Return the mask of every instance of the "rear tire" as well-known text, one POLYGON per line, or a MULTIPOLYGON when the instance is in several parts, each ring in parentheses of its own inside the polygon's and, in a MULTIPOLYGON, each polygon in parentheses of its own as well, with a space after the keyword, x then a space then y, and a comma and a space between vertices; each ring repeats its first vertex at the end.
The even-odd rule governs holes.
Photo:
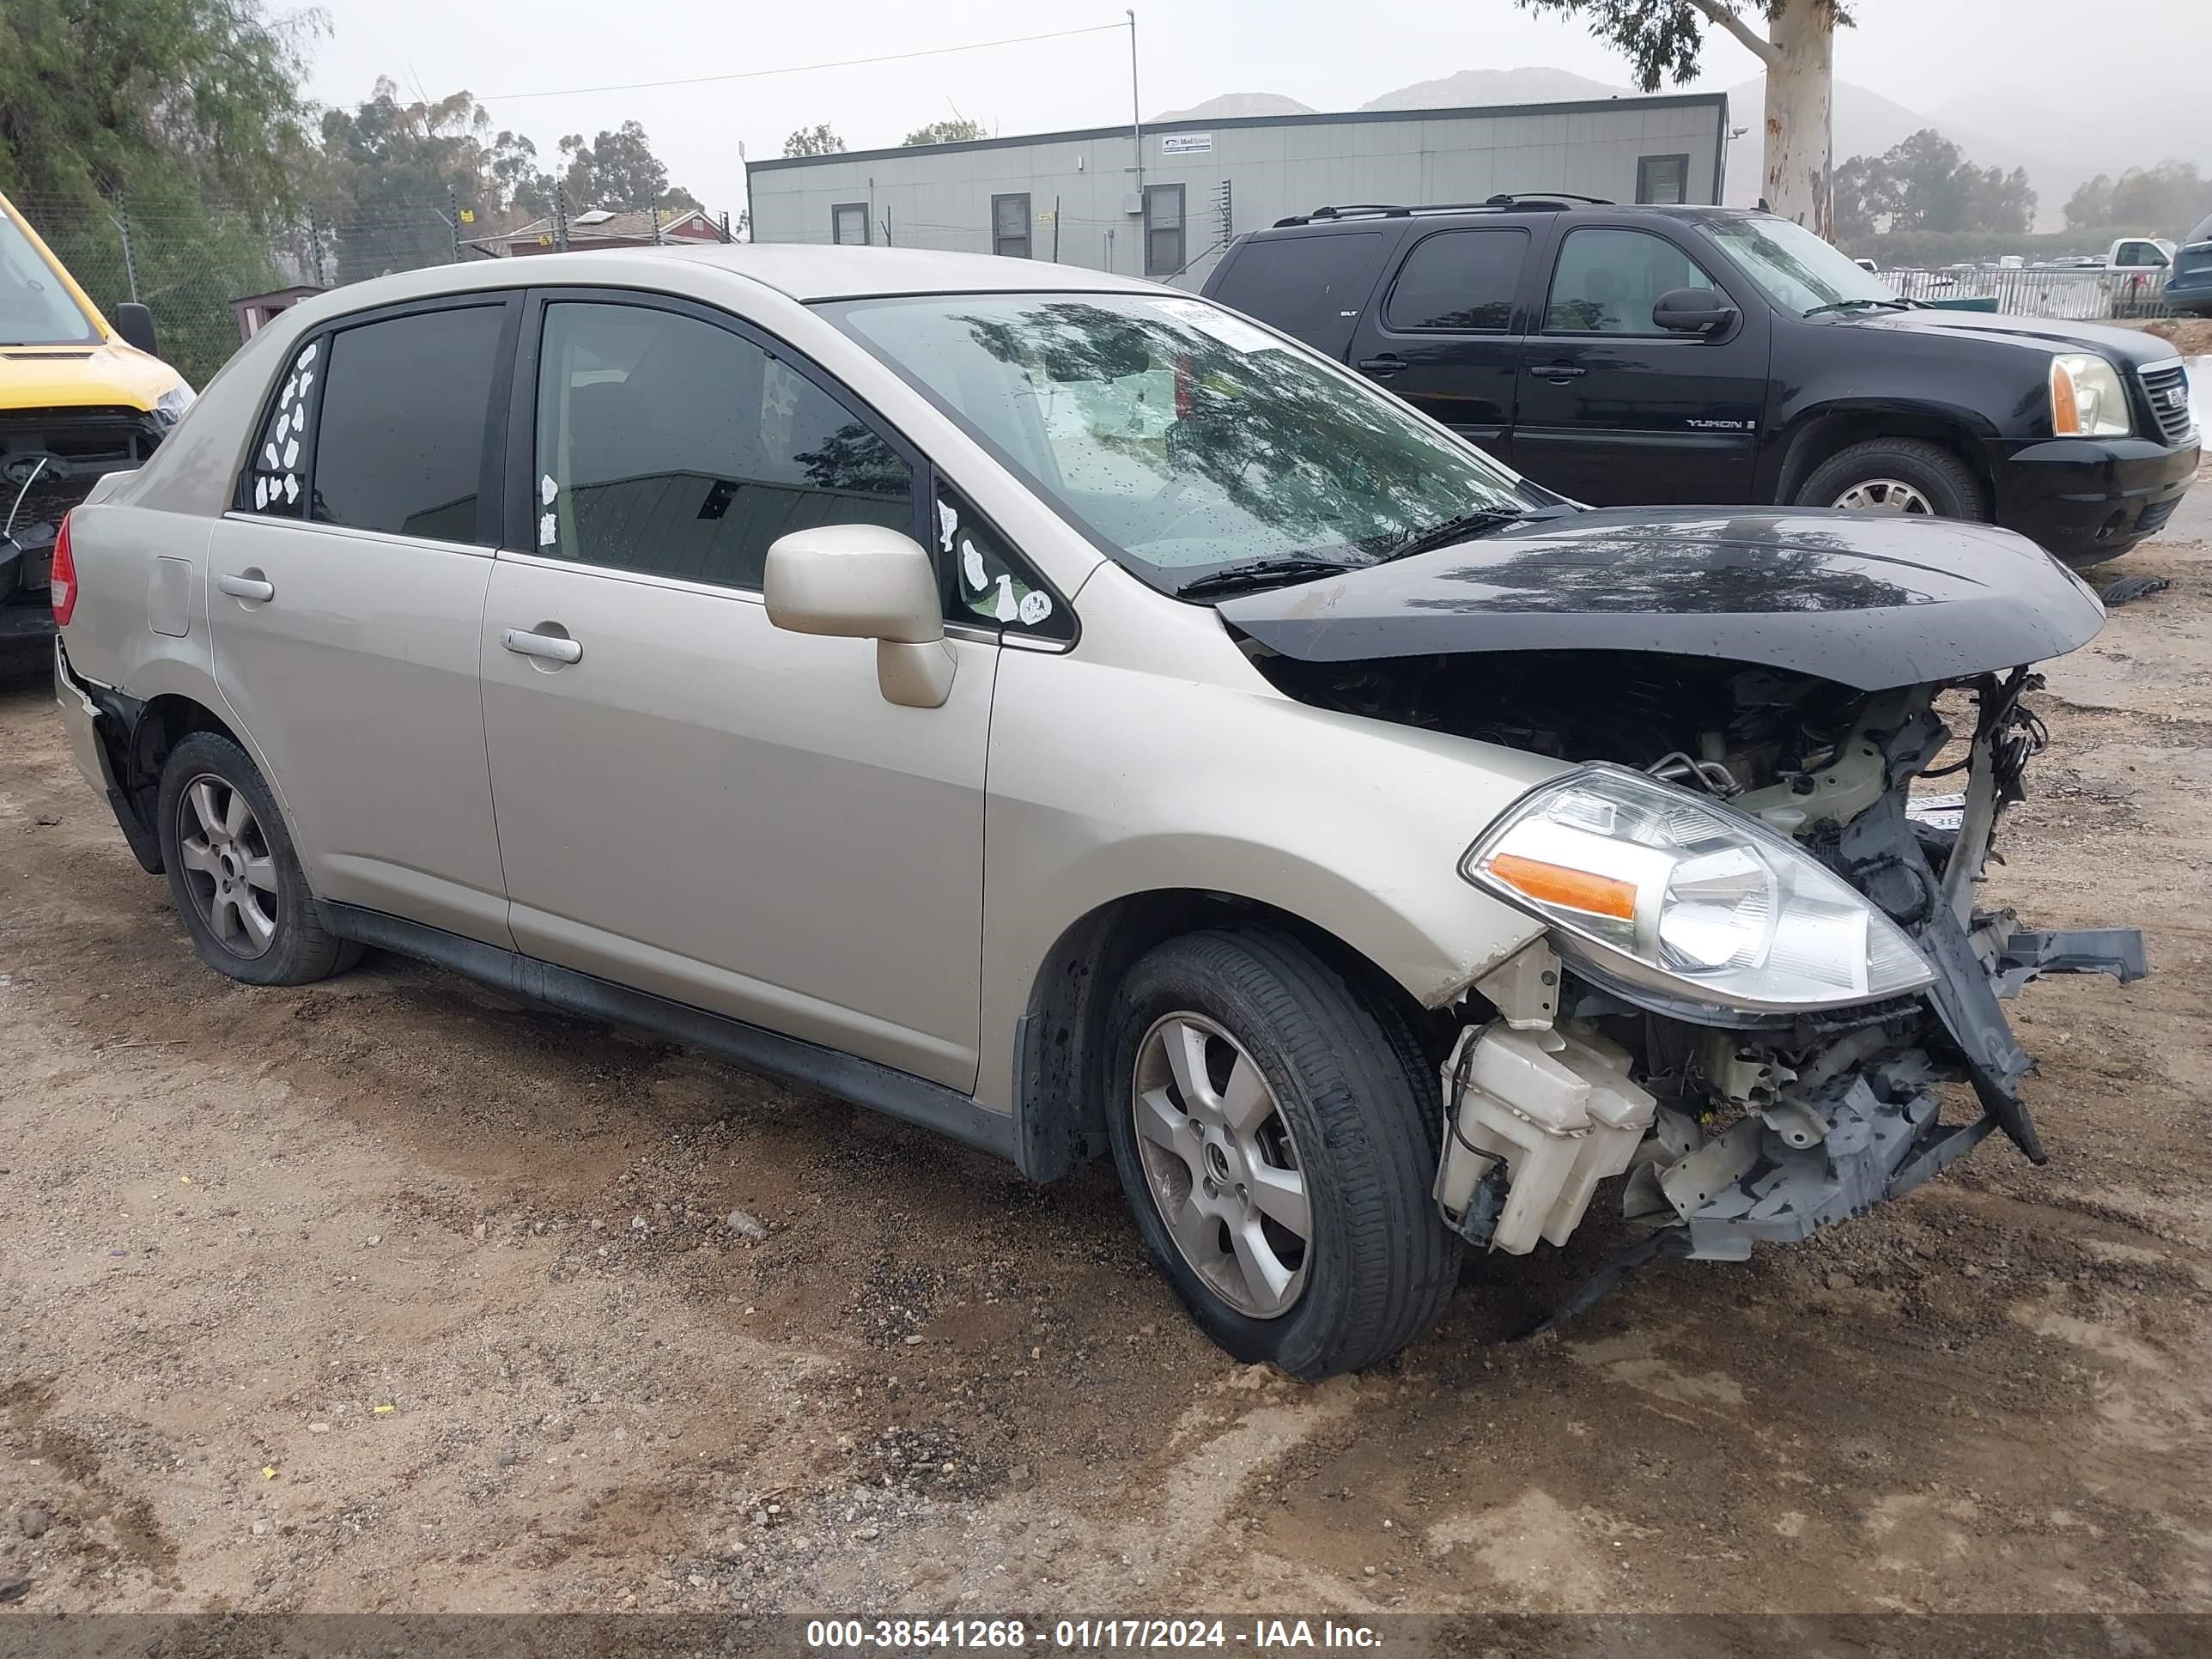
POLYGON ((1127 1200, 1148 1249, 1201 1328, 1230 1354, 1311 1380, 1373 1365, 1425 1334, 1441 1315, 1457 1279, 1461 1242, 1444 1227, 1431 1196, 1441 1129, 1440 1095, 1402 1018, 1358 996, 1341 977, 1297 940, 1270 930, 1239 929, 1193 933, 1160 945, 1136 963, 1118 989, 1109 1020, 1109 1139, 1127 1200), (1194 1108, 1160 1057, 1184 1032, 1195 1035, 1181 1058, 1209 1068, 1194 1108), (1260 1102, 1242 1115, 1260 1127, 1240 1146, 1234 1130, 1238 1097, 1260 1102), (1284 1207, 1279 1194, 1295 1183, 1304 1202, 1284 1207), (1304 1220, 1304 1232, 1274 1224, 1284 1214, 1304 1220), (1256 1249, 1243 1225, 1265 1230, 1256 1249), (1265 1276, 1288 1268, 1288 1282, 1265 1276))
POLYGON ((230 977, 256 986, 297 985, 322 979, 355 965, 363 949, 324 928, 272 793, 247 754, 227 736, 202 731, 187 736, 171 750, 163 769, 156 814, 163 861, 174 904, 203 962, 230 977))
POLYGON ((1914 438, 1881 438, 1851 445, 1829 459, 1808 477, 1796 495, 1796 505, 1849 507, 1987 522, 1991 514, 1978 481, 1963 461, 1937 443, 1914 438))

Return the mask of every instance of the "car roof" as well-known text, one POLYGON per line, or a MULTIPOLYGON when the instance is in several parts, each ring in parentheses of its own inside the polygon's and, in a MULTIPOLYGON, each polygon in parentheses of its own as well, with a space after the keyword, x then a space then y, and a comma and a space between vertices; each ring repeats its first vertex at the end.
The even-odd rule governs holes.
POLYGON ((415 270, 339 286, 298 307, 306 322, 385 305, 481 290, 611 283, 683 291, 710 291, 717 273, 726 273, 802 302, 923 294, 1048 291, 1162 292, 1158 285, 1127 276, 1001 256, 891 247, 790 244, 714 243, 617 249, 577 248, 553 255, 514 256, 415 270))
POLYGON ((1307 214, 1292 216, 1249 234, 1256 238, 1310 234, 1345 228, 1373 228, 1378 222, 1402 222, 1413 219, 1425 225, 1458 222, 1493 222, 1537 215, 1570 218, 1658 216, 1686 221, 1773 217, 1759 210, 1712 204, 1654 204, 1577 200, 1534 193, 1510 202, 1416 205, 1373 204, 1318 208, 1307 214))

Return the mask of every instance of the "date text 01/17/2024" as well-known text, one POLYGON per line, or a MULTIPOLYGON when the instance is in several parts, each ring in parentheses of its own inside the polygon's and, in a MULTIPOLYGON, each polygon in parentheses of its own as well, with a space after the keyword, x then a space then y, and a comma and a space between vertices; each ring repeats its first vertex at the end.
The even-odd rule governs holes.
POLYGON ((1370 1626, 1302 1619, 1254 1619, 1241 1628, 1219 1619, 1102 1618, 1043 1620, 904 1618, 894 1620, 815 1620, 805 1626, 805 1644, 811 1651, 989 1650, 1011 1650, 1036 1647, 1066 1650, 1162 1650, 1239 1648, 1259 1654, 1301 1649, 1376 1651, 1382 1644, 1382 1633, 1370 1626))

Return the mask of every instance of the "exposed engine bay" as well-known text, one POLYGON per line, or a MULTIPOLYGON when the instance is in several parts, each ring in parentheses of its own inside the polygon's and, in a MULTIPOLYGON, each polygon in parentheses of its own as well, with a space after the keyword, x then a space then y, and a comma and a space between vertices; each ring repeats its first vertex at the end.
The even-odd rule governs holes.
POLYGON ((1629 651, 1469 653, 1343 661, 1300 659, 1253 647, 1255 663, 1284 692, 1315 705, 1495 743, 1576 764, 1602 761, 1705 799, 1794 842, 1894 923, 1923 960, 1915 992, 1807 1012, 1768 1012, 1677 994, 1555 932, 1485 976, 1462 1005, 1441 1074, 1446 1119, 1436 1195, 1449 1224, 1473 1243, 1516 1253, 1566 1242, 1602 1181, 1624 1175, 1623 1210, 1647 1238, 1587 1293, 1591 1301, 1627 1266, 1656 1253, 1741 1260, 1755 1243, 1790 1242, 1905 1194, 2000 1130, 2037 1164, 2045 1157, 2019 1086, 2034 1063, 2014 1038, 1999 1005, 2043 973, 2110 973, 2124 983, 2145 973, 2141 934, 2131 929, 2040 933, 1976 902, 2006 808, 2024 797, 2028 765, 2048 736, 2024 696, 2041 682, 2024 666, 1877 691, 1735 660, 1629 651), (1945 1122, 1937 1091, 1948 1082, 1970 1085, 1979 1114, 1945 1122))

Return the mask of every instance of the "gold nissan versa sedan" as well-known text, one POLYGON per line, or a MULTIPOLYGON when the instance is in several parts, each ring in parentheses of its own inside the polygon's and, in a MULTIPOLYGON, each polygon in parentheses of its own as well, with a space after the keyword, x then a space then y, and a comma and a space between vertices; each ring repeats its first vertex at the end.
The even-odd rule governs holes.
POLYGON ((2041 1162, 2001 1000, 2044 972, 2143 972, 2134 932, 2038 933, 1976 902, 1994 830, 2044 738, 2028 665, 2088 641, 2102 618, 2090 590, 2020 535, 1952 522, 1818 511, 1586 509, 1526 483, 1353 373, 1230 311, 1140 282, 1012 258, 798 245, 601 252, 420 271, 356 285, 289 310, 245 347, 142 469, 100 480, 57 547, 58 690, 78 758, 212 967, 255 985, 316 980, 374 946, 419 956, 544 1004, 630 1021, 951 1134, 1046 1181, 1110 1152, 1146 1242, 1198 1321, 1229 1352, 1311 1378, 1376 1362, 1424 1333, 1452 1292, 1462 1251, 1565 1244, 1609 1178, 1639 1231, 1584 1294, 1657 1253, 1734 1261, 1897 1198, 1998 1130, 2041 1162))

